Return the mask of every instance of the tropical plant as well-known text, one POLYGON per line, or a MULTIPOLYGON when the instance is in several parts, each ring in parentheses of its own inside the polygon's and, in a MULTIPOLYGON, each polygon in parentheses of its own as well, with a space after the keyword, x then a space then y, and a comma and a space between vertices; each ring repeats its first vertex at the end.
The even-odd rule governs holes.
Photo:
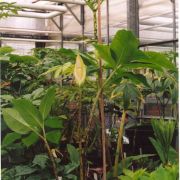
POLYGON ((152 124, 153 129, 155 137, 155 139, 151 137, 149 138, 151 142, 156 150, 161 160, 164 165, 168 165, 169 163, 173 163, 177 161, 177 153, 173 147, 171 145, 175 129, 175 122, 172 120, 170 120, 166 121, 162 119, 158 120, 157 119, 153 119, 151 124, 152 124))
MULTIPOLYGON (((142 160, 146 158, 150 159, 150 158, 154 156, 153 154, 141 154, 143 155, 130 156, 126 158, 122 161, 121 160, 118 164, 118 175, 116 176, 119 176, 123 174, 123 170, 125 169, 129 169, 130 168, 133 166, 133 163, 137 163, 140 160, 142 160)), ((114 178, 114 174, 113 176, 114 171, 114 167, 108 172, 107 177, 107 179, 110 180, 114 178)))
MULTIPOLYGON (((48 152, 53 167, 53 171, 56 179, 58 179, 58 177, 55 160, 48 142, 49 141, 53 143, 59 143, 60 138, 61 134, 60 130, 54 130, 47 133, 45 131, 45 126, 51 127, 54 123, 52 119, 48 120, 48 116, 50 112, 52 104, 54 103, 55 97, 55 88, 50 88, 47 93, 42 100, 38 110, 30 101, 24 99, 20 99, 14 100, 13 101, 14 108, 5 108, 2 110, 3 114, 3 117, 8 127, 13 131, 19 134, 24 135, 28 135, 27 137, 22 140, 25 144, 33 143, 39 138, 43 141, 48 152)), ((6 138, 7 140, 7 135, 6 138)))
MULTIPOLYGON (((130 31, 120 30, 116 34, 110 46, 97 44, 95 47, 99 55, 104 61, 104 67, 110 69, 111 69, 111 73, 107 79, 103 82, 103 87, 115 85, 115 87, 122 83, 124 79, 128 79, 137 84, 142 84, 148 86, 145 76, 144 76, 132 70, 143 68, 153 68, 164 73, 164 69, 169 70, 176 71, 175 67, 164 55, 156 52, 143 52, 138 49, 138 41, 135 37, 130 31)), ((123 97, 122 101, 124 106, 123 107, 124 112, 122 117, 121 124, 119 131, 119 133, 116 157, 115 158, 114 177, 117 177, 117 168, 119 157, 119 152, 121 151, 121 147, 123 131, 124 127, 124 121, 126 113, 132 99, 139 97, 140 99, 140 94, 138 89, 135 85, 131 85, 131 88, 126 88, 129 86, 125 84, 117 88, 115 92, 117 94, 118 88, 120 89, 119 94, 123 97)))
POLYGON ((118 178, 121 180, 155 180, 159 179, 172 180, 177 180, 178 178, 178 165, 176 164, 172 166, 167 166, 163 167, 161 166, 159 167, 154 171, 150 173, 145 170, 147 169, 141 169, 134 171, 133 171, 126 169, 123 170, 124 175, 122 175, 118 178))
MULTIPOLYGON (((42 154, 36 154, 35 156, 30 163, 21 165, 15 165, 11 168, 3 168, 2 171, 2 178, 6 180, 11 179, 20 179, 24 178, 30 180, 38 179, 43 178, 53 179, 53 177, 50 172, 49 169, 51 169, 51 167, 49 161, 50 161, 49 157, 45 154, 44 153, 42 154)), ((78 151, 73 145, 69 144, 67 145, 67 149, 69 156, 69 163, 65 165, 60 164, 60 162, 62 159, 56 157, 55 161, 59 164, 58 165, 57 170, 60 175, 61 178, 66 179, 77 180, 77 176, 73 174, 73 171, 79 167, 79 153, 78 151)), ((58 156, 55 154, 58 153, 54 151, 53 150, 54 156, 58 156)))
POLYGON ((166 72, 166 73, 155 71, 157 70, 150 70, 146 72, 146 76, 147 80, 149 86, 148 86, 143 89, 143 93, 147 98, 149 95, 156 98, 158 111, 159 111, 159 115, 161 118, 165 118, 165 116, 167 116, 165 111, 168 104, 171 103, 171 107, 172 109, 174 105, 175 106, 178 100, 178 75, 177 71, 175 72, 166 72))
POLYGON ((38 79, 38 75, 43 72, 43 68, 39 68, 40 64, 40 60, 33 56, 22 56, 11 53, 14 51, 11 47, 5 46, 0 48, 0 61, 2 69, 2 73, 1 80, 2 78, 1 87, 2 94, 10 94, 14 96, 19 96, 23 94, 29 93, 36 88, 40 88, 38 87, 45 85, 44 80, 38 79))
POLYGON ((61 48, 61 49, 42 48, 37 48, 33 49, 33 54, 36 58, 41 59, 42 63, 48 68, 53 66, 63 64, 67 62, 69 62, 73 63, 75 60, 76 54, 75 56, 74 50, 70 49, 61 48))

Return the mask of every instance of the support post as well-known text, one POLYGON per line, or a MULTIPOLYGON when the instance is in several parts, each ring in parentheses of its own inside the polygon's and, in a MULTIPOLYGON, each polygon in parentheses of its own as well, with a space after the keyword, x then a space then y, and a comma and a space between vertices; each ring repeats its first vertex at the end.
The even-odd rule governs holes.
POLYGON ((82 32, 82 37, 83 41, 82 46, 82 50, 84 53, 85 49, 84 39, 85 25, 85 9, 84 5, 81 5, 80 8, 81 17, 80 17, 82 32))
MULTIPOLYGON (((110 43, 110 36, 109 23, 109 0, 106 0, 106 21, 107 35, 107 40, 106 40, 108 47, 110 43)), ((110 69, 108 69, 107 72, 107 78, 110 74, 110 69)))
POLYGON ((109 0, 106 0, 106 18, 107 32, 107 43, 109 46, 110 41, 110 37, 109 24, 109 0))
POLYGON ((61 48, 63 48, 63 43, 64 45, 63 40, 63 27, 64 29, 63 22, 63 15, 61 13, 60 18, 60 23, 61 37, 61 48))
MULTIPOLYGON (((172 4, 173 17, 172 21, 173 19, 173 40, 177 39, 176 38, 176 4, 175 0, 171 0, 172 4)), ((174 53, 175 53, 174 58, 175 66, 176 64, 176 50, 177 46, 176 48, 176 43, 174 40, 173 45, 173 49, 174 53)))
POLYGON ((138 39, 139 36, 139 7, 138 0, 127 0, 127 29, 131 30, 138 39))
MULTIPOLYGON (((99 110, 100 114, 101 124, 102 146, 102 156, 103 164, 102 162, 103 168, 103 173, 102 180, 106 180, 107 179, 106 176, 106 131, 105 122, 104 105, 103 89, 103 74, 102 63, 102 59, 99 59, 99 88, 102 88, 101 93, 100 91, 99 102, 99 110)), ((98 0, 98 31, 98 43, 101 44, 102 44, 102 40, 101 23, 101 0, 98 0)))

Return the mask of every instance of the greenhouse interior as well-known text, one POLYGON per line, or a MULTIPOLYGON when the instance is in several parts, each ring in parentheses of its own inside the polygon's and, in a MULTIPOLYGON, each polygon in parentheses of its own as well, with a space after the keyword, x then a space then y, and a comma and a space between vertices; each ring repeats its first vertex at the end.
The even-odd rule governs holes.
POLYGON ((1 101, 1 180, 163 180, 179 180, 179 117, 178 48, 178 0, 0 0, 0 31, 1 101))

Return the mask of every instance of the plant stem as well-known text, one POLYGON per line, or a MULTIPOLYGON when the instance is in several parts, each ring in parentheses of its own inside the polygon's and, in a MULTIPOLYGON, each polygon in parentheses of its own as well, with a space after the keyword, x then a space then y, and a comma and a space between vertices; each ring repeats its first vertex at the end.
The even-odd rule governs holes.
POLYGON ((93 16, 94 30, 94 39, 97 40, 98 39, 97 32, 97 11, 95 9, 93 12, 93 16))
POLYGON ((115 161, 114 168, 113 177, 117 177, 118 175, 118 170, 119 156, 121 152, 121 156, 123 159, 122 149, 123 141, 122 143, 123 137, 124 124, 125 122, 126 112, 124 109, 123 112, 121 120, 120 127, 118 133, 118 139, 116 151, 115 157, 115 161))
POLYGON ((82 146, 81 131, 81 125, 82 119, 81 115, 82 105, 81 101, 82 99, 82 92, 80 87, 79 90, 79 105, 78 120, 78 133, 79 143, 80 159, 80 180, 84 180, 84 173, 83 158, 83 150, 82 146))
POLYGON ((52 153, 49 145, 46 139, 46 136, 44 128, 43 129, 43 140, 48 153, 49 157, 51 161, 54 175, 56 180, 58 180, 58 175, 55 161, 54 157, 52 153))
POLYGON ((88 136, 92 123, 93 117, 97 102, 98 101, 101 90, 100 88, 97 93, 93 104, 90 112, 90 117, 89 118, 87 127, 85 131, 84 137, 86 145, 87 145, 88 136))
POLYGON ((80 156, 80 180, 84 180, 84 169, 83 156, 84 155, 83 151, 84 153, 82 145, 82 141, 80 140, 79 144, 80 156))
MULTIPOLYGON (((104 105, 103 88, 103 76, 102 63, 102 59, 99 59, 99 86, 101 90, 99 98, 99 107, 101 122, 101 127, 102 133, 101 131, 102 137, 102 148, 103 164, 103 178, 101 179, 106 180, 106 131, 105 122, 104 105)), ((98 0, 98 43, 100 44, 102 43, 101 30, 101 0, 98 0)))
POLYGON ((116 72, 120 67, 122 65, 119 65, 110 75, 103 84, 104 85, 100 88, 99 89, 94 100, 94 102, 91 109, 89 118, 87 127, 85 131, 84 138, 87 146, 88 141, 86 140, 88 140, 88 136, 92 123, 93 117, 97 102, 98 102, 99 97, 102 90, 108 83, 116 72))

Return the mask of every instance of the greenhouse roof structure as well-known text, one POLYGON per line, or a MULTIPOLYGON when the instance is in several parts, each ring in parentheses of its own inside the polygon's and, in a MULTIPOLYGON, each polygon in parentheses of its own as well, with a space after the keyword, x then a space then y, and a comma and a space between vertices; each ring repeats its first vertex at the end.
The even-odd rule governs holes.
MULTIPOLYGON (((83 34, 89 37, 93 37, 93 16, 91 10, 85 4, 84 0, 26 0, 28 1, 20 0, 16 0, 15 5, 21 7, 21 8, 17 15, 11 15, 14 17, 9 17, 0 21, 1 42, 6 44, 11 43, 14 41, 24 42, 45 42, 48 46, 55 45, 56 47, 62 43, 61 39, 63 39, 65 44, 70 47, 74 44, 80 43, 80 41, 74 41, 74 37, 80 36, 83 34)), ((138 26, 138 32, 141 44, 155 43, 164 41, 171 42, 177 41, 177 32, 178 26, 177 22, 178 2, 169 0, 138 0, 139 6, 132 7, 135 12, 131 12, 130 8, 132 1, 124 0, 109 0, 102 3, 102 35, 105 41, 107 41, 108 35, 111 39, 117 30, 128 28, 128 25, 133 17, 139 19, 138 26), (138 13, 139 18, 134 14, 139 7, 138 13)), ((5 2, 14 2, 14 0, 9 0, 5 2)))

